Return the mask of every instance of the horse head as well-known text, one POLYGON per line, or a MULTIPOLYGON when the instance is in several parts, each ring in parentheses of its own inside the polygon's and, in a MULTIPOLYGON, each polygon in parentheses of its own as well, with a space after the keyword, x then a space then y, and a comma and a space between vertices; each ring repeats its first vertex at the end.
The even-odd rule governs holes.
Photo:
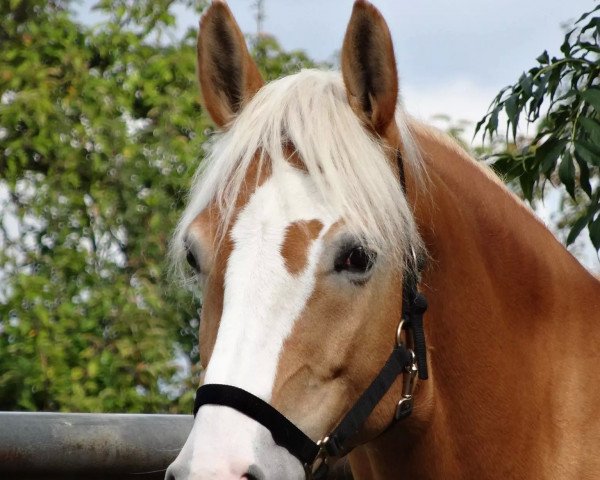
MULTIPOLYGON (((188 260, 204 298, 200 331, 200 355, 204 372, 203 383, 235 386, 271 405, 314 441, 331 431, 378 374, 394 347, 402 306, 404 272, 415 267, 413 252, 421 252, 422 244, 401 182, 398 158, 418 172, 419 158, 398 102, 398 81, 390 32, 380 13, 368 1, 356 1, 341 52, 341 73, 306 70, 265 85, 228 6, 223 1, 214 1, 201 20, 198 42, 198 73, 204 104, 220 131, 212 140, 173 241, 175 257, 188 260)), ((231 407, 209 404, 198 410, 191 434, 166 477, 176 479, 305 478, 305 466, 283 446, 277 444, 265 426, 231 407)), ((351 442, 363 443, 387 430, 393 419, 403 383, 399 379, 376 406, 351 442)))

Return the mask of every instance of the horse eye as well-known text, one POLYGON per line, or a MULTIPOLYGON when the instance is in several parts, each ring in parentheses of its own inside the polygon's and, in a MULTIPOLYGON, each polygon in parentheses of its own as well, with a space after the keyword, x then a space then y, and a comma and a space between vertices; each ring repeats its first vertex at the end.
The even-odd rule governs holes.
POLYGON ((186 248, 186 260, 187 262, 193 270, 199 273, 200 273, 200 268, 196 259, 194 255, 189 248, 186 248))
POLYGON ((369 251, 362 246, 358 246, 344 251, 344 253, 338 257, 335 263, 335 269, 337 272, 344 271, 348 271, 354 273, 367 273, 373 266, 376 256, 375 252, 369 251))

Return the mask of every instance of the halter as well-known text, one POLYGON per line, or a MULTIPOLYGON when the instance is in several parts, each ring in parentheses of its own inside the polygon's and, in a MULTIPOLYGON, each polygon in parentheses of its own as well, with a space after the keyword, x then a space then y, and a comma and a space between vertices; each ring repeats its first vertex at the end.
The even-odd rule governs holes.
MULTIPOLYGON (((402 396, 397 405, 394 420, 398 421, 407 417, 413 412, 413 393, 417 377, 423 380, 428 378, 425 337, 423 326, 423 316, 427 308, 426 298, 417 290, 420 273, 419 262, 413 249, 412 267, 404 276, 402 299, 402 314, 397 328, 395 345, 387 361, 378 374, 343 418, 334 430, 317 442, 312 441, 307 435, 275 408, 260 398, 242 389, 231 385, 207 384, 197 389, 193 413, 195 417, 200 407, 207 404, 225 406, 236 410, 261 424, 270 431, 276 444, 285 448, 303 464, 307 479, 320 480, 326 477, 328 470, 328 457, 343 457, 353 449, 349 442, 357 433, 400 374, 404 376, 402 396), (410 335, 413 349, 408 348, 402 339, 403 331, 407 331, 410 335)), ((397 157, 398 171, 403 191, 406 191, 405 178, 402 157, 399 151, 397 157)))

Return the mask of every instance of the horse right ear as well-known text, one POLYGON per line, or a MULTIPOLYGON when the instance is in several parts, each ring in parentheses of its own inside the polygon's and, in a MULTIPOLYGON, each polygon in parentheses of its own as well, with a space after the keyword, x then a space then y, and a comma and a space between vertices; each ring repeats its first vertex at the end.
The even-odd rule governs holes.
POLYGON ((396 65, 391 37, 387 24, 379 11, 366 0, 356 0, 344 40, 341 56, 341 68, 349 103, 356 114, 370 129, 383 136, 394 117, 398 94, 398 83, 396 65))
POLYGON ((229 8, 223 0, 214 0, 211 5, 201 19, 197 46, 198 64, 198 76, 204 105, 214 122, 220 127, 224 127, 232 121, 242 108, 262 86, 264 82, 258 69, 248 51, 244 37, 229 8))

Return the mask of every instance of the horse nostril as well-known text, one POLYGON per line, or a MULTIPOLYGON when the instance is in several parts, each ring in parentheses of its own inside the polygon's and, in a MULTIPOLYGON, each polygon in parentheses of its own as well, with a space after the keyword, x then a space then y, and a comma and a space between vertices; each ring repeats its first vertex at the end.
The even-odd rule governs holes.
POLYGON ((247 473, 246 473, 240 478, 243 480, 265 480, 265 476, 261 469, 256 465, 251 465, 248 469, 247 473))
POLYGON ((171 468, 170 468, 168 470, 167 468, 165 479, 163 480, 176 480, 176 477, 171 468))

